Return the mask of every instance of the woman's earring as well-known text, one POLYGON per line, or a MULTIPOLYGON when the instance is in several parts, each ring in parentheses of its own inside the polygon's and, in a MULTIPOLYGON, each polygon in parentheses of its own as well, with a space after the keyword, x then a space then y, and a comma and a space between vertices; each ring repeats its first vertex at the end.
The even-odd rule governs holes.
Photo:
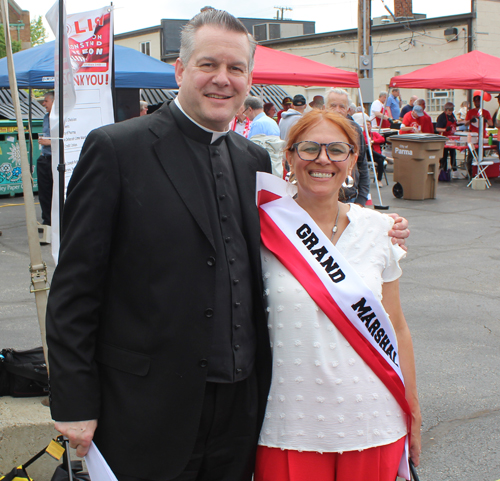
POLYGON ((343 187, 348 188, 350 188, 354 186, 354 181, 353 177, 350 176, 352 175, 348 175, 345 180, 343 184, 343 187))

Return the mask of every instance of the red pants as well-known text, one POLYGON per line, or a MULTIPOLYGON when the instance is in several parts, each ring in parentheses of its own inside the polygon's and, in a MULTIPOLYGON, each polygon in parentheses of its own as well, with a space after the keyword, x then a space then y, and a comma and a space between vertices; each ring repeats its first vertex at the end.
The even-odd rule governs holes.
POLYGON ((348 451, 341 454, 335 453, 300 452, 292 450, 282 450, 278 448, 270 448, 263 446, 258 447, 254 481, 391 481, 395 481, 404 446, 405 437, 393 443, 388 445, 371 448, 360 451, 348 451))

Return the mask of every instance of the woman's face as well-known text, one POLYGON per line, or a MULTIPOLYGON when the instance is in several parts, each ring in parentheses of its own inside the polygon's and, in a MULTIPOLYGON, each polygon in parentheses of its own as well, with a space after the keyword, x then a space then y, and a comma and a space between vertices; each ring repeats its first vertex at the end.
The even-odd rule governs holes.
MULTIPOLYGON (((346 178, 350 173, 357 159, 357 154, 350 154, 345 161, 337 162, 330 161, 323 145, 319 157, 313 161, 305 161, 300 158, 296 151, 287 151, 287 159, 289 163, 297 181, 298 195, 303 198, 307 197, 312 200, 327 197, 337 198, 339 190, 346 178)), ((328 121, 322 120, 320 123, 312 127, 303 134, 296 142, 311 141, 323 144, 327 144, 333 142, 341 142, 350 143, 344 132, 336 125, 328 121)))
POLYGON ((267 115, 271 118, 273 118, 276 114, 276 108, 274 105, 268 110, 267 115))

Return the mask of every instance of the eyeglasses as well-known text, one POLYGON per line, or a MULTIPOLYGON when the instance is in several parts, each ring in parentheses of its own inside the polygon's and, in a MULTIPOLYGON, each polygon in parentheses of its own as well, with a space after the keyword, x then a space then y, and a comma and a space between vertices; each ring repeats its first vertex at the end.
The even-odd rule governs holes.
POLYGON ((307 161, 314 161, 319 158, 323 146, 325 147, 326 153, 329 160, 333 162, 341 162, 347 160, 350 154, 354 153, 354 146, 348 143, 342 142, 332 142, 327 144, 314 142, 315 141, 302 141, 292 145, 291 150, 295 150, 300 159, 307 161))

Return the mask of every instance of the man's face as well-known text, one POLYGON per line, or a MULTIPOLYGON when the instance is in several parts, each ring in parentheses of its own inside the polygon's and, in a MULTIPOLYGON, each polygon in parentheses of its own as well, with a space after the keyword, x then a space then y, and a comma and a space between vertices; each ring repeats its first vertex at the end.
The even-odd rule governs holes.
POLYGON ((480 107, 480 96, 476 96, 473 98, 473 102, 476 109, 479 109, 480 107))
POLYGON ((242 105, 238 110, 236 113, 236 116, 239 122, 244 122, 246 119, 246 114, 245 116, 246 110, 246 109, 244 105, 242 105))
POLYGON ((42 105, 45 107, 47 112, 50 113, 53 105, 54 99, 51 95, 45 95, 42 105))
POLYGON ((387 95, 383 95, 379 97, 379 101, 384 104, 385 104, 387 97, 387 95))
POLYGON ((257 115, 262 111, 260 110, 256 111, 251 107, 247 107, 246 111, 245 113, 249 120, 253 121, 257 115))
POLYGON ((393 90, 392 92, 392 96, 395 98, 399 97, 400 94, 399 90, 393 90))
POLYGON ((197 122, 206 128, 217 131, 224 131, 248 94, 251 86, 252 76, 249 70, 250 48, 249 40, 245 34, 233 32, 210 26, 203 26, 195 34, 195 44, 193 54, 185 66, 179 58, 176 62, 176 80, 179 86, 179 102, 187 114, 197 122))
POLYGON ((330 93, 327 98, 326 104, 326 110, 336 112, 340 114, 345 117, 347 117, 348 107, 348 98, 344 95, 336 93, 330 93))

